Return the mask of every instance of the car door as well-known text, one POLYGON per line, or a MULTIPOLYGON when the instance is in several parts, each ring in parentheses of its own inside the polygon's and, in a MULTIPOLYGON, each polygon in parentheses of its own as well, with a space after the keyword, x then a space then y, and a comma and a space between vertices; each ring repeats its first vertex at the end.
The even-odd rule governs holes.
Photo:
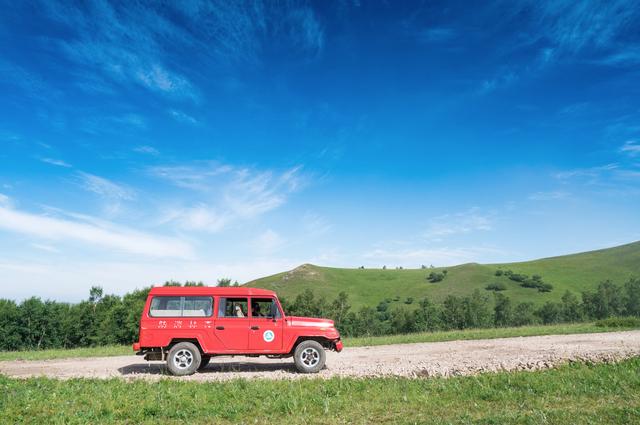
POLYGON ((272 352, 281 352, 283 343, 283 322, 282 315, 274 298, 268 297, 251 297, 250 302, 251 308, 250 314, 249 351, 272 352))
POLYGON ((221 344, 226 350, 235 351, 248 351, 250 320, 248 313, 248 297, 220 297, 218 301, 218 309, 215 320, 214 333, 221 344))

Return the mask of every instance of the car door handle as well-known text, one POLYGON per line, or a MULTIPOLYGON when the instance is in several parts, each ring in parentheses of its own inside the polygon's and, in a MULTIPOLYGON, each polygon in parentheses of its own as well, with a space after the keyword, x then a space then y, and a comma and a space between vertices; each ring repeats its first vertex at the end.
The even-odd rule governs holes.
POLYGON ((251 326, 251 330, 259 330, 259 326, 251 326))
POLYGON ((225 329, 224 326, 216 326, 216 329, 219 330, 223 330, 225 329))

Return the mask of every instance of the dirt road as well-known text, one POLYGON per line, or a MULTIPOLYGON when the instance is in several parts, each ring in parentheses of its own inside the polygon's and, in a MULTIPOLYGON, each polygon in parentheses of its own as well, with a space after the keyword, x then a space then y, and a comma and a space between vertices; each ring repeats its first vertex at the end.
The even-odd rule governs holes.
MULTIPOLYGON (((640 331, 527 337, 483 340, 391 345, 370 347, 347 348, 341 353, 327 352, 327 367, 320 373, 320 377, 345 376, 357 377, 372 376, 396 376, 419 377, 464 375, 505 370, 533 370, 552 367, 565 362, 579 360, 596 362, 615 361, 634 356, 640 356, 640 331)), ((122 377, 126 379, 158 379, 167 375, 164 365, 158 362, 148 363, 139 356, 128 356, 37 361, 20 361, 0 362, 0 373, 15 377, 44 376, 59 378, 83 377, 100 378, 122 377)), ((223 380, 241 377, 248 378, 293 379, 308 376, 296 373, 291 359, 271 360, 264 358, 218 357, 203 371, 192 376, 174 379, 202 381, 223 380)))

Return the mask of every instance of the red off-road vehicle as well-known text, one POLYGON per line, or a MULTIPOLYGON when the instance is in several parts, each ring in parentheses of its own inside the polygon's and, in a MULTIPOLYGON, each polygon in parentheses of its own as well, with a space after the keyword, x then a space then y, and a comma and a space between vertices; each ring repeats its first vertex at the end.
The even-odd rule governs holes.
POLYGON ((268 290, 240 287, 156 287, 151 289, 141 317, 139 341, 133 345, 133 350, 149 361, 166 361, 169 371, 175 375, 189 375, 206 366, 212 357, 221 355, 268 356, 274 358, 293 357, 297 369, 304 373, 316 373, 325 365, 325 348, 341 352, 343 345, 332 320, 315 318, 285 316, 276 294, 268 290))

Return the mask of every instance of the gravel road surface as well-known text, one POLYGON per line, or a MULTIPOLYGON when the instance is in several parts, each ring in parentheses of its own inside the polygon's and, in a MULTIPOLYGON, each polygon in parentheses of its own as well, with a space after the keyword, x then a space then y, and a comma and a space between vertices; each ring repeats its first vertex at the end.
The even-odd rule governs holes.
MULTIPOLYGON (((610 362, 640 355, 640 331, 589 334, 562 335, 408 344, 350 348, 345 348, 342 353, 327 352, 327 367, 319 373, 319 377, 347 376, 352 377, 389 376, 421 377, 467 375, 486 372, 542 369, 573 361, 610 362)), ((138 355, 112 357, 84 358, 38 361, 0 361, 0 373, 14 377, 44 376, 64 379, 72 377, 142 379, 154 380, 169 376, 165 366, 159 362, 147 362, 138 355)), ((292 359, 275 360, 237 356, 214 358, 205 370, 192 376, 171 379, 202 381, 212 381, 239 378, 293 379, 308 376, 296 373, 292 359)))

